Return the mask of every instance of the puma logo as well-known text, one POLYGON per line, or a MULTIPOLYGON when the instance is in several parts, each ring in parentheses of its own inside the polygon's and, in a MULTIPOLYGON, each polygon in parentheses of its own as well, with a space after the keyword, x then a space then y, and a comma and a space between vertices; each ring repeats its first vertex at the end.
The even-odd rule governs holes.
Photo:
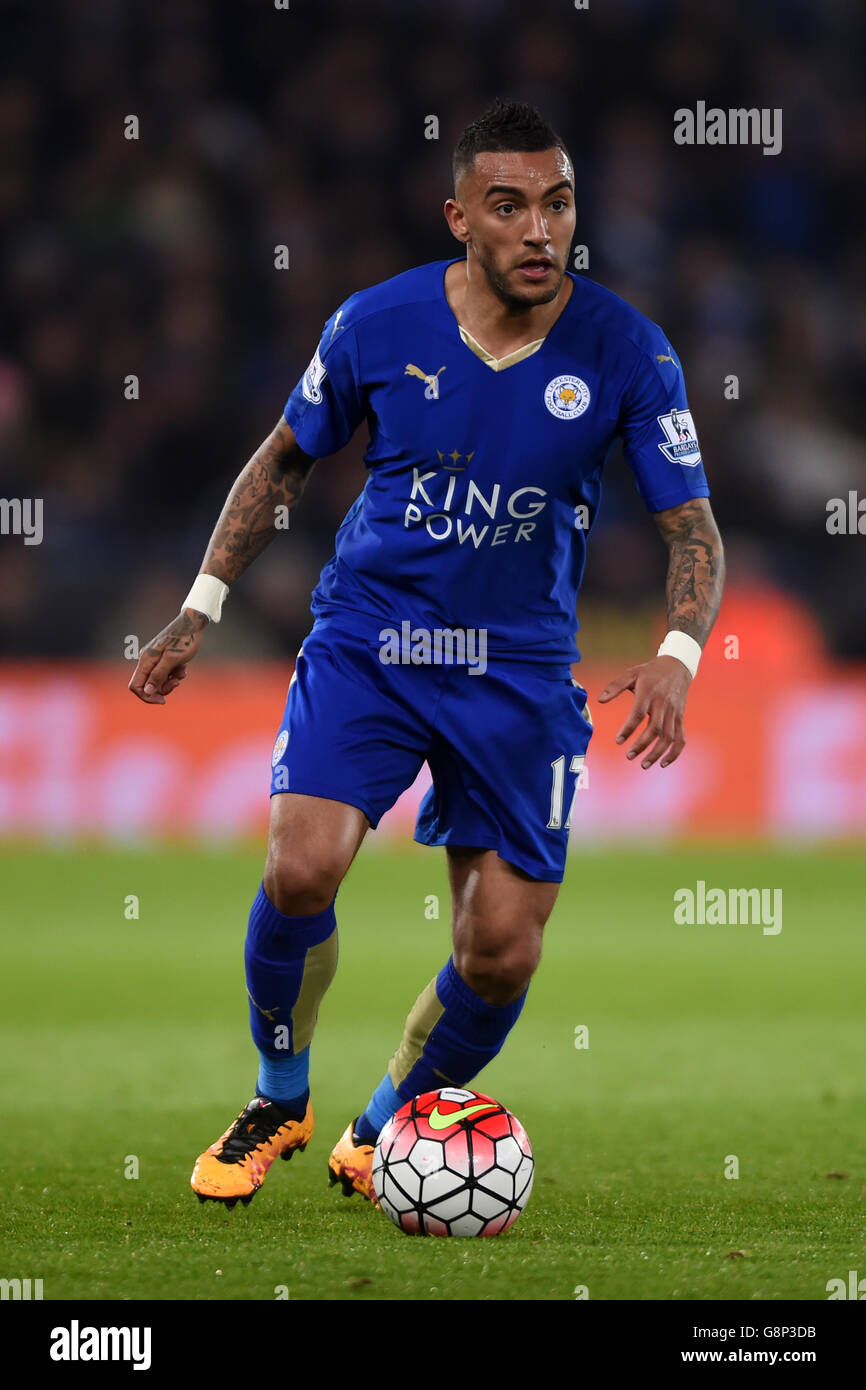
POLYGON ((410 363, 405 366, 405 374, 418 378, 426 383, 425 395, 426 399, 438 399, 439 393, 438 377, 447 368, 443 366, 434 374, 428 374, 415 365, 410 363))
POLYGON ((268 1010, 259 1006, 247 988, 248 997, 258 1012, 271 1022, 275 1022, 275 1015, 279 1010, 279 1006, 275 1006, 273 1010, 268 1010))

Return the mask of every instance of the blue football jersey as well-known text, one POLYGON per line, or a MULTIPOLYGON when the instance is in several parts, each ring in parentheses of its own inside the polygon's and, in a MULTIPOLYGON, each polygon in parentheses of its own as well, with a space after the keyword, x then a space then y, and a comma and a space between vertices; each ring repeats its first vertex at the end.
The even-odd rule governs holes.
POLYGON ((378 644, 382 626, 486 630, 488 652, 528 661, 576 660, 576 601, 584 569, 587 536, 599 509, 604 462, 619 437, 646 507, 653 513, 709 494, 679 361, 663 330, 610 291, 588 279, 575 276, 569 301, 537 350, 496 371, 467 344, 444 292, 445 273, 452 260, 426 264, 352 296, 329 318, 313 360, 285 406, 285 417, 305 454, 321 459, 341 449, 365 420, 369 431, 366 485, 338 529, 334 556, 323 569, 311 606, 316 619, 337 618, 345 628, 378 644))

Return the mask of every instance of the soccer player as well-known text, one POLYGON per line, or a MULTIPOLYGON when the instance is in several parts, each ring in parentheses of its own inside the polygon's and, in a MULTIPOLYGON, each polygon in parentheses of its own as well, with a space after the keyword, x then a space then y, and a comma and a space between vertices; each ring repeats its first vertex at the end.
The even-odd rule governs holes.
POLYGON ((566 270, 575 226, 574 168, 562 140, 530 106, 497 102, 459 138, 445 218, 464 255, 408 271, 348 298, 327 321, 315 355, 276 426, 239 475, 216 525, 201 570, 178 616, 144 649, 129 687, 142 701, 160 705, 177 688, 230 587, 275 536, 276 509, 296 506, 315 461, 336 453, 366 422, 368 482, 343 521, 313 597, 314 626, 300 649, 273 753, 270 830, 263 879, 250 913, 245 949, 251 1028, 260 1059, 255 1097, 196 1162, 190 1183, 201 1199, 249 1202, 274 1160, 305 1148, 314 1131, 307 1076, 317 1011, 337 967, 335 896, 363 838, 428 762, 433 784, 420 809, 415 839, 447 850, 453 909, 453 953, 416 999, 384 1075, 329 1156, 330 1181, 370 1198, 373 1145, 388 1117, 416 1094, 446 1086, 464 1087, 500 1050, 522 1009, 565 867, 571 803, 592 731, 586 691, 571 678, 587 534, 599 509, 603 463, 619 437, 641 495, 668 547, 667 636, 656 656, 627 668, 599 695, 603 702, 632 691, 633 701, 616 739, 644 769, 672 764, 682 753, 686 695, 719 606, 724 562, 697 443, 686 452, 679 427, 691 424, 680 363, 662 330, 606 288, 566 270))

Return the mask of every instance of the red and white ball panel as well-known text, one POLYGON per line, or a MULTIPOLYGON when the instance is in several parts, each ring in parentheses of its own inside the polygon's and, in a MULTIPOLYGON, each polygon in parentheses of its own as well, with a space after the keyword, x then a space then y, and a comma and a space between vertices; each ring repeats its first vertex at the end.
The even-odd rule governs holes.
POLYGON ((393 1116, 380 1134, 373 1158, 373 1186, 384 1211, 406 1233, 446 1236, 496 1235, 508 1229, 518 1217, 531 1195, 534 1167, 531 1145, 523 1127, 507 1109, 488 1095, 456 1088, 445 1088, 413 1098, 393 1116))

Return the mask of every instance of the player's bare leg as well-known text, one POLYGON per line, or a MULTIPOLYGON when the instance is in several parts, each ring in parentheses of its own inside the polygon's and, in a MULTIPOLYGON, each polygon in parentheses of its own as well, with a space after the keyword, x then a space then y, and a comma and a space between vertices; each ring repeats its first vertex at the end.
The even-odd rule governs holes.
POLYGON ((349 1126, 332 1153, 330 1163, 332 1181, 341 1180, 346 1196, 355 1191, 373 1199, 372 1162, 376 1135, 393 1112, 415 1095, 445 1086, 464 1087, 498 1053, 520 1013, 530 980, 540 961, 543 929, 553 908, 559 884, 534 879, 486 848, 449 848, 448 853, 452 903, 452 957, 418 997, 406 1021, 402 1040, 366 1110, 349 1126))
POLYGON ((496 1006, 509 1004, 524 994, 541 958, 543 929, 555 905, 559 884, 536 880, 500 858, 495 851, 455 848, 448 851, 449 870, 452 898, 452 931, 454 964, 462 980, 485 1001, 496 1006))
POLYGON ((343 802, 293 793, 279 793, 271 797, 268 846, 263 880, 268 897, 280 911, 288 915, 306 915, 315 913, 331 903, 356 854, 369 827, 369 821, 362 811, 343 802))
POLYGON ((337 934, 332 902, 370 823, 361 811, 342 802, 283 792, 272 797, 268 849, 262 885, 251 914, 245 950, 252 1031, 261 1057, 256 1095, 227 1130, 197 1161, 190 1182, 200 1199, 249 1203, 277 1156, 288 1160, 297 1149, 305 1150, 314 1126, 307 1082, 309 1049, 320 1003, 334 975, 337 961, 337 934))

